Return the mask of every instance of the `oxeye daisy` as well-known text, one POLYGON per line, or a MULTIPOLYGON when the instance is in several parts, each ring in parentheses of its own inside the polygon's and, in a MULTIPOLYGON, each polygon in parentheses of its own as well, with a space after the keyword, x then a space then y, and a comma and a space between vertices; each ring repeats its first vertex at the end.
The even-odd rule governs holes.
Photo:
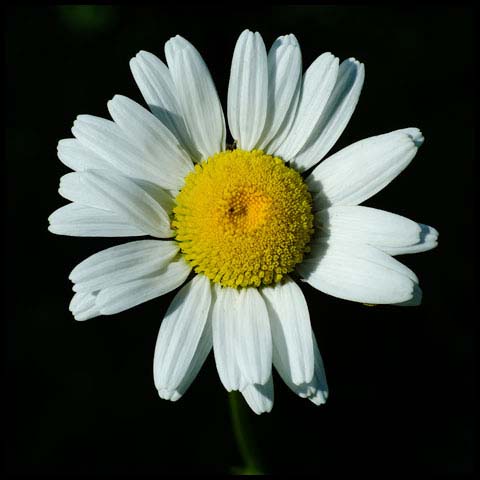
POLYGON ((72 131, 75 138, 61 140, 58 145, 59 160, 74 171, 61 177, 59 193, 70 202, 50 215, 49 231, 61 235, 104 237, 154 237, 132 241, 98 252, 78 264, 70 274, 75 293, 69 307, 77 321, 118 313, 179 288, 161 324, 154 354, 154 382, 161 398, 177 401, 186 391, 212 349, 221 382, 228 391, 239 390, 255 413, 269 412, 273 404, 272 364, 292 391, 318 405, 326 401, 328 390, 322 359, 311 326, 308 306, 297 281, 305 282, 324 293, 347 300, 369 304, 417 305, 422 300, 417 276, 393 256, 426 251, 437 246, 437 230, 392 213, 359 205, 386 186, 410 163, 424 139, 417 128, 406 128, 358 141, 323 160, 342 133, 355 109, 364 81, 364 66, 353 58, 341 62, 332 53, 323 53, 302 73, 301 49, 294 35, 279 36, 267 53, 261 34, 245 30, 239 37, 233 55, 228 92, 227 120, 233 143, 227 145, 225 117, 209 70, 194 46, 178 35, 165 44, 166 65, 154 55, 143 51, 130 61, 131 72, 150 110, 119 94, 107 104, 113 121, 88 115, 77 116, 72 131))

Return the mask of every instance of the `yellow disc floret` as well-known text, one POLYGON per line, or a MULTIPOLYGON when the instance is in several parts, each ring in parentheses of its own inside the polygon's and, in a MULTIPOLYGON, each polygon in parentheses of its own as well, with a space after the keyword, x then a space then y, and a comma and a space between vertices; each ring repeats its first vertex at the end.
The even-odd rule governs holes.
POLYGON ((246 151, 238 149, 221 152, 196 165, 194 170, 186 177, 184 186, 176 198, 172 226, 184 257, 198 273, 202 273, 212 280, 226 287, 243 287, 267 285, 279 281, 302 260, 313 232, 312 198, 299 173, 285 165, 281 159, 265 154, 261 150, 246 151))

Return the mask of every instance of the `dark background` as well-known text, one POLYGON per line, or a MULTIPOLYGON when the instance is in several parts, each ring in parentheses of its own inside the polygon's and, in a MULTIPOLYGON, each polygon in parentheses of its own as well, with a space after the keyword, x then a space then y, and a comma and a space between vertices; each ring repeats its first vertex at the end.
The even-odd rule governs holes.
POLYGON ((466 7, 376 7, 284 6, 143 8, 69 7, 6 9, 6 144, 7 152, 6 203, 4 291, 6 376, 1 397, 7 398, 4 451, 5 469, 9 474, 108 474, 223 473, 242 463, 230 427, 227 393, 218 379, 212 354, 186 395, 176 404, 159 399, 153 383, 152 362, 158 328, 174 293, 111 317, 99 317, 83 323, 74 321, 67 308, 72 294, 68 274, 79 261, 104 248, 127 240, 54 236, 47 231, 47 215, 67 202, 57 194, 59 177, 69 171, 56 157, 57 140, 69 137, 75 116, 86 113, 108 117, 106 102, 118 93, 143 103, 127 63, 142 48, 163 58, 163 45, 172 35, 181 34, 195 44, 208 64, 225 108, 230 64, 236 39, 244 28, 260 31, 268 48, 277 36, 294 32, 301 45, 305 68, 323 51, 331 51, 342 59, 353 56, 366 64, 366 81, 356 113, 332 152, 362 138, 409 126, 421 127, 426 140, 412 164, 393 183, 366 203, 435 226, 440 232, 440 246, 431 252, 399 258, 418 274, 424 293, 423 304, 418 308, 368 307, 323 295, 307 285, 303 287, 326 368, 331 394, 326 405, 319 407, 297 397, 275 376, 275 404, 271 414, 251 417, 263 459, 272 473, 364 474, 423 473, 467 473, 473 471, 474 350, 471 307, 473 303, 473 83, 473 10, 466 7))

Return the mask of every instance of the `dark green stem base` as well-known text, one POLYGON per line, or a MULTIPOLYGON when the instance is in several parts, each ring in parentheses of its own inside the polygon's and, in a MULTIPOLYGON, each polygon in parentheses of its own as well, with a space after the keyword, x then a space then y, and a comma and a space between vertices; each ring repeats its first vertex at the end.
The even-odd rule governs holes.
POLYGON ((258 449, 255 442, 250 421, 249 422, 247 407, 241 393, 237 391, 233 391, 229 393, 229 398, 232 426, 236 441, 245 466, 232 468, 232 473, 238 475, 262 475, 265 473, 258 456, 258 449))

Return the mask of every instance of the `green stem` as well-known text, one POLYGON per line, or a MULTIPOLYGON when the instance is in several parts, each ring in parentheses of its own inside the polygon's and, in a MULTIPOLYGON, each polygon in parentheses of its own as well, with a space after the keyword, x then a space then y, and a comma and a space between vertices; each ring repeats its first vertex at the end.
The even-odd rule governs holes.
POLYGON ((248 412, 240 392, 234 391, 229 393, 229 400, 232 424, 233 430, 241 456, 245 464, 243 468, 234 468, 234 473, 244 475, 260 475, 264 474, 260 461, 257 456, 258 449, 255 443, 251 425, 248 418, 248 412))

